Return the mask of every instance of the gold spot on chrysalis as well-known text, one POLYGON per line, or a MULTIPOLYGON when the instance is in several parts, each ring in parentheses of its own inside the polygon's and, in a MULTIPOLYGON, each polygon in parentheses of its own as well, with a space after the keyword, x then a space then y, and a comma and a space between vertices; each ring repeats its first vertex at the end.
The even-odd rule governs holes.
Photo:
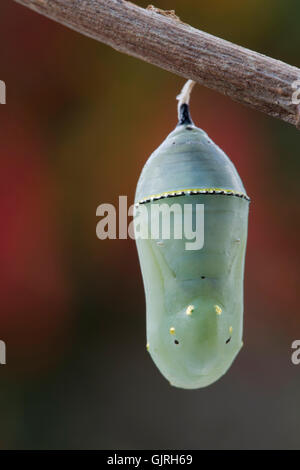
POLYGON ((146 346, 147 351, 149 351, 149 347, 150 347, 149 343, 147 343, 146 346))
POLYGON ((169 333, 173 335, 174 333, 175 335, 175 328, 173 327, 171 327, 169 331, 171 332, 169 333))
POLYGON ((215 305, 215 310, 217 314, 217 315, 221 315, 222 311, 222 308, 220 307, 221 306, 215 305))
POLYGON ((194 312, 194 307, 193 305, 189 305, 186 310, 186 315, 192 315, 193 310, 194 312))
POLYGON ((233 330, 233 328, 231 325, 229 328, 229 333, 231 334, 233 330))

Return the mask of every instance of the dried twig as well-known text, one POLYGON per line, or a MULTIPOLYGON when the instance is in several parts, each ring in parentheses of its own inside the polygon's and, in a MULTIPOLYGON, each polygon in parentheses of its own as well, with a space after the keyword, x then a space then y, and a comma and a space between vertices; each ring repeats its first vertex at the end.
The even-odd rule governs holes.
POLYGON ((300 78, 300 69, 236 45, 196 29, 180 21, 173 11, 162 14, 162 10, 152 7, 144 9, 124 0, 15 0, 18 2, 83 34, 105 43, 122 52, 134 56, 225 94, 234 100, 299 127, 299 106, 293 97, 297 91, 292 87, 294 82, 300 78))

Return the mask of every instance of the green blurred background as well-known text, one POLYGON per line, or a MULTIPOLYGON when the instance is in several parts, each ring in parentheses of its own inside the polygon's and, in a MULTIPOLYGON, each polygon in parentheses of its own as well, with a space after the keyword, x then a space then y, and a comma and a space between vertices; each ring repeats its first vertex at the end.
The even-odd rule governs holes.
MULTIPOLYGON (((145 299, 134 240, 97 240, 96 235, 96 207, 102 203, 118 204, 118 195, 127 195, 131 205, 140 171, 149 155, 176 125, 176 95, 184 83, 183 79, 114 50, 65 28, 9 0, 0 0, 0 78, 7 84, 7 104, 0 106, 0 338, 7 343, 7 365, 0 366, 0 448, 5 449, 159 449, 300 448, 299 417, 300 366, 291 364, 291 342, 300 338, 299 301, 297 295, 299 267, 299 132, 291 126, 244 107, 217 93, 198 86, 194 90, 191 104, 193 119, 233 160, 251 197, 248 244, 245 279, 245 318, 244 347, 230 370, 220 381, 205 389, 188 391, 172 388, 155 367, 145 349, 145 299)), ((182 20, 215 35, 300 67, 299 48, 300 1, 210 0, 160 1, 154 6, 175 10, 182 20)), ((146 1, 135 1, 141 6, 148 6, 146 1)))

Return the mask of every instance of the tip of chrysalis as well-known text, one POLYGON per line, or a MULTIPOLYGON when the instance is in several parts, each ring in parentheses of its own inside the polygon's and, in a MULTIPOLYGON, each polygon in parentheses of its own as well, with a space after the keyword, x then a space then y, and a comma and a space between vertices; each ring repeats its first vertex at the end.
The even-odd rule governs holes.
POLYGON ((179 114, 178 126, 183 125, 194 125, 193 121, 192 121, 190 113, 189 106, 187 103, 183 103, 182 105, 181 103, 179 110, 179 114))

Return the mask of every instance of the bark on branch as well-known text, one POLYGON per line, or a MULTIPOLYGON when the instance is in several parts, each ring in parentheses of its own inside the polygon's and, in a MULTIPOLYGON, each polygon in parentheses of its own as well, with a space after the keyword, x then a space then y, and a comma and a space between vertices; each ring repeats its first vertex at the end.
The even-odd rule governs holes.
POLYGON ((300 107, 295 100, 297 93, 293 87, 293 83, 300 78, 300 69, 239 46, 196 29, 180 21, 173 12, 166 12, 153 8, 144 9, 124 0, 15 0, 19 3, 36 11, 83 34, 109 45, 115 49, 143 60, 222 93, 241 103, 292 124, 300 129, 300 107))

